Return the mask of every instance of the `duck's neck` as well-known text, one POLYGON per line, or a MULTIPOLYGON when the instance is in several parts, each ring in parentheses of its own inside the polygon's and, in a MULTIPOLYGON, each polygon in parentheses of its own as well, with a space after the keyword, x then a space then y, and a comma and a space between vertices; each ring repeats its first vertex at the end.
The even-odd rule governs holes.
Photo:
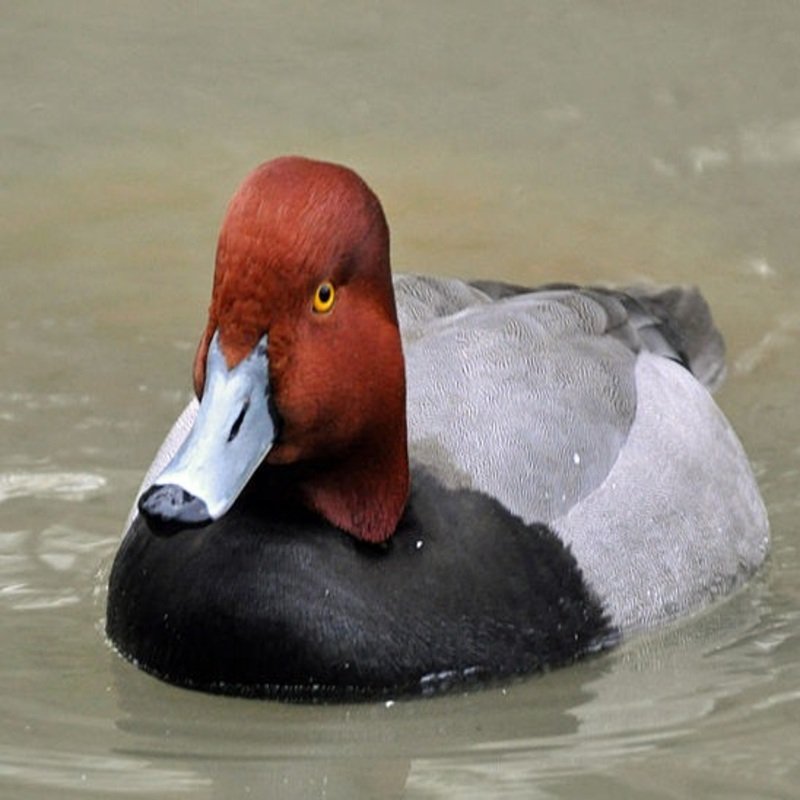
POLYGON ((367 443, 356 449, 345 458, 313 465, 297 484, 304 504, 341 529, 364 541, 375 543, 386 541, 394 532, 407 502, 410 484, 405 419, 397 425, 403 429, 395 431, 393 436, 382 436, 381 441, 371 448, 367 443))

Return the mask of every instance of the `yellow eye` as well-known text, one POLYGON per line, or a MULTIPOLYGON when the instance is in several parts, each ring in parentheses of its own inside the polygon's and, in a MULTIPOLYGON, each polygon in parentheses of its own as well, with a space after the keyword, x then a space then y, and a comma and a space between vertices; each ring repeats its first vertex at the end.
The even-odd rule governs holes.
POLYGON ((326 281, 319 285, 315 293, 313 303, 314 312, 323 313, 329 312, 333 305, 335 296, 334 286, 331 283, 326 281))

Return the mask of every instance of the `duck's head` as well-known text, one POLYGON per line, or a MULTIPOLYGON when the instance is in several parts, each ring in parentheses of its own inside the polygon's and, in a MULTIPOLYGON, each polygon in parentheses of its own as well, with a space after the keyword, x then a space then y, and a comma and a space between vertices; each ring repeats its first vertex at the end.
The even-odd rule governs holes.
POLYGON ((356 174, 341 166, 292 157, 264 163, 248 176, 230 203, 220 233, 209 318, 194 361, 194 383, 200 406, 192 431, 165 470, 139 501, 139 510, 153 521, 175 525, 200 525, 223 516, 262 464, 269 470, 293 466, 301 501, 339 528, 367 541, 383 541, 393 533, 407 498, 409 483, 406 432, 404 367, 390 272, 388 227, 378 199, 356 174))

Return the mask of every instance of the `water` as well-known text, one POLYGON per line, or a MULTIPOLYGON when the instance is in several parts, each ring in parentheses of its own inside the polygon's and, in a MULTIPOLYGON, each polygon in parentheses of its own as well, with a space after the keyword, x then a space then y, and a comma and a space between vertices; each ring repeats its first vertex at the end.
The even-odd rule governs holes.
POLYGON ((7 2, 0 13, 0 204, 0 325, 3 354, 0 401, 0 797, 7 798, 95 797, 566 798, 799 797, 800 563, 797 520, 800 509, 800 224, 800 7, 793 3, 592 2, 221 4, 7 2), (719 398, 753 459, 771 516, 774 544, 768 565, 744 591, 692 620, 632 641, 608 656, 503 688, 425 701, 338 707, 299 707, 202 696, 160 684, 120 660, 103 641, 104 584, 129 503, 157 444, 188 395, 191 358, 207 304, 217 226, 230 193, 252 165, 287 151, 343 161, 359 169, 383 199, 392 225, 396 268, 535 283, 551 280, 696 282, 707 295, 729 344, 729 376, 719 398))

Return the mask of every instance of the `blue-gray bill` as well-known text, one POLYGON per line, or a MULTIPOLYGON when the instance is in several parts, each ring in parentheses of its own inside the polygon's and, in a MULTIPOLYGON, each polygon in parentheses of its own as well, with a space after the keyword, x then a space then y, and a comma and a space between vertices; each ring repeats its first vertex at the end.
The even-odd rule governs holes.
POLYGON ((158 524, 198 526, 220 518, 233 504, 271 448, 274 441, 276 427, 269 408, 269 369, 266 333, 248 356, 233 368, 229 369, 219 345, 219 333, 215 332, 209 346, 203 395, 195 422, 189 434, 167 466, 138 501, 139 512, 158 524))

